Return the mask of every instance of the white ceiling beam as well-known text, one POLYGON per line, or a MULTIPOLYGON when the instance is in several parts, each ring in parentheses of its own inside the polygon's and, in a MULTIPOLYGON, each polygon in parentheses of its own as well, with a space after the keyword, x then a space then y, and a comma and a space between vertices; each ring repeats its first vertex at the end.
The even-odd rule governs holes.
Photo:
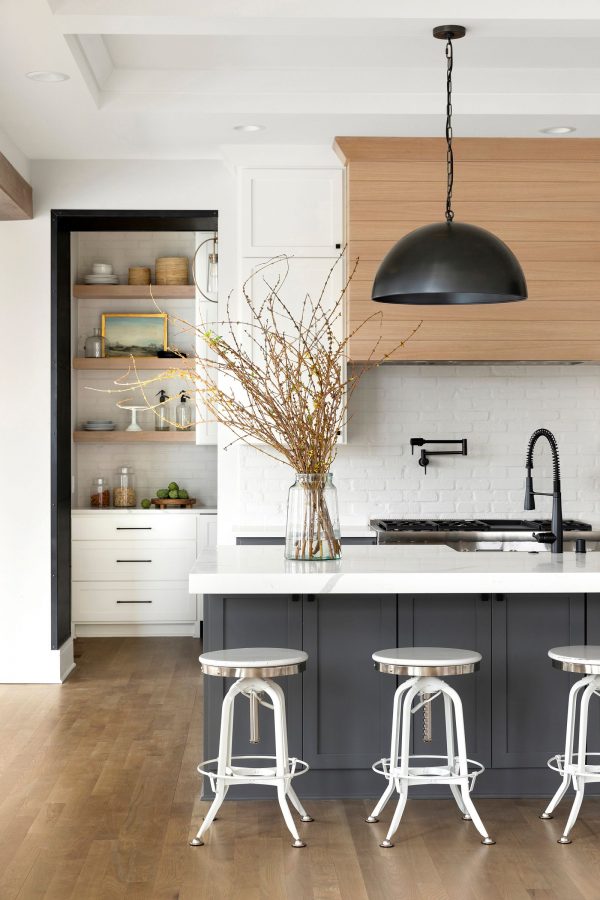
MULTIPOLYGON (((364 94, 376 94, 393 99, 409 94, 417 96, 433 95, 440 110, 444 102, 445 72, 439 69, 334 67, 329 69, 269 68, 228 69, 222 68, 184 70, 172 69, 139 69, 113 68, 104 82, 104 93, 149 94, 192 94, 196 95, 238 93, 244 96, 261 93, 268 97, 289 94, 292 101, 295 94, 314 91, 315 95, 338 93, 347 95, 350 102, 364 94)), ((459 105, 467 95, 489 94, 509 96, 522 94, 563 96, 600 93, 600 68, 555 70, 539 69, 479 69, 472 68, 456 72, 454 78, 454 102, 459 105)), ((145 97, 140 96, 140 102, 147 102, 145 97)))
MULTIPOLYGON (((201 20, 214 18, 214 5, 200 3, 196 0, 169 0, 168 6, 163 0, 48 0, 54 15, 65 17, 96 18, 132 18, 145 19, 158 18, 165 20, 175 17, 201 20)), ((559 20, 596 19, 600 17, 597 0, 572 0, 568 4, 561 0, 458 0, 453 0, 450 18, 454 21, 465 19, 483 20, 500 19, 534 19, 538 22, 555 19, 559 20)), ((219 15, 225 18, 324 19, 365 19, 365 0, 284 0, 222 0, 218 0, 219 15)), ((388 19, 415 19, 413 4, 402 4, 395 0, 370 0, 368 7, 370 17, 388 19)), ((448 0, 427 0, 426 16, 422 14, 420 19, 429 18, 444 22, 449 19, 448 0)))
MULTIPOLYGON (((262 93, 218 92, 212 91, 205 93, 142 92, 144 93, 103 92, 103 104, 109 104, 112 111, 127 110, 158 109, 193 115, 213 114, 218 115, 237 114, 242 121, 253 121, 264 115, 290 116, 315 114, 320 115, 377 115, 398 118, 404 116, 436 116, 441 129, 443 118, 443 104, 439 93, 397 93, 365 92, 353 95, 341 92, 325 91, 318 94, 303 91, 267 94, 262 93)), ((456 115, 485 115, 489 118, 516 115, 598 116, 600 108, 600 92, 584 94, 540 93, 526 93, 514 94, 464 93, 454 98, 453 107, 456 115)))

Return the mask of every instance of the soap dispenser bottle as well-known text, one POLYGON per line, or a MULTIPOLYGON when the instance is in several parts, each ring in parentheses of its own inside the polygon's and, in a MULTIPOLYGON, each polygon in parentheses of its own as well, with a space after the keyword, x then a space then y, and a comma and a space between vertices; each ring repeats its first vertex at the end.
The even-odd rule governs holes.
POLYGON ((190 399, 189 395, 183 390, 180 393, 180 401, 177 405, 176 410, 176 422, 178 430, 191 430, 192 426, 192 419, 191 406, 187 404, 190 399))
POLYGON ((161 432, 170 431, 170 426, 167 408, 165 404, 169 400, 169 396, 163 388, 156 394, 159 398, 159 404, 155 409, 155 431, 161 432))

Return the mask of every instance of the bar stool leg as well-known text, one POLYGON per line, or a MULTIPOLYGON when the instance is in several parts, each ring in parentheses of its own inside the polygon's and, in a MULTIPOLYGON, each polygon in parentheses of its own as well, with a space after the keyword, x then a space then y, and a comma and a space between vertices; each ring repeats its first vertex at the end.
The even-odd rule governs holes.
POLYGON ((290 782, 287 792, 289 799, 301 817, 301 821, 308 823, 313 822, 314 818, 307 813, 296 793, 292 787, 290 782))
POLYGON ((421 678, 416 678, 413 684, 408 690, 404 698, 402 712, 401 747, 399 772, 394 778, 394 784, 400 796, 386 837, 379 846, 385 849, 393 847, 392 838, 398 829, 407 799, 410 749, 411 719, 412 714, 411 710, 414 697, 420 692, 420 686, 421 678))
MULTIPOLYGON (((400 736, 401 708, 401 698, 403 693, 415 684, 416 678, 411 678, 400 685, 395 692, 393 703, 393 712, 390 757, 390 768, 396 767, 398 763, 400 736)), ((390 777, 386 788, 372 812, 364 821, 370 824, 379 822, 379 817, 394 792, 396 786, 393 778, 390 777)))
MULTIPOLYGON (((314 820, 306 811, 292 786, 291 778, 287 783, 287 788, 286 793, 294 807, 301 817, 302 822, 313 822, 314 820)), ((283 724, 283 735, 285 744, 284 751, 284 766, 288 767, 288 761, 289 753, 287 741, 287 724, 285 708, 285 695, 282 688, 275 682, 268 682, 279 694, 282 706, 283 724)))
MULTIPOLYGON (((231 686, 223 701, 221 717, 218 764, 217 769, 217 775, 225 775, 231 764, 231 756, 233 725, 234 707, 235 696, 241 691, 242 678, 231 686)), ((216 783, 215 796, 209 809, 195 838, 190 841, 190 846, 200 846, 204 844, 203 837, 215 819, 216 815, 224 800, 228 788, 223 779, 217 778, 216 783)))
POLYGON ((581 699, 579 717, 579 731, 577 772, 573 772, 573 782, 576 792, 572 807, 563 834, 557 843, 568 844, 572 842, 568 836, 576 821, 583 800, 585 788, 585 779, 577 776, 585 774, 587 743, 587 731, 589 702, 597 687, 594 679, 586 686, 581 699))
POLYGON ((287 741, 287 728, 285 710, 285 700, 283 691, 280 686, 270 680, 266 680, 264 690, 270 696, 273 706, 275 733, 276 759, 276 776, 282 779, 277 782, 277 794, 280 807, 286 824, 293 838, 292 847, 297 848, 302 848, 307 845, 300 837, 287 801, 286 788, 283 777, 289 771, 289 761, 287 741))
POLYGON ((492 845, 496 842, 489 836, 471 798, 468 788, 468 770, 464 721, 462 702, 457 692, 447 684, 443 683, 442 691, 450 697, 454 708, 454 714, 456 725, 456 731, 458 751, 459 773, 464 779, 459 786, 465 810, 465 814, 469 815, 483 839, 482 843, 486 845, 492 845))
MULTIPOLYGON (((444 705, 446 736, 446 741, 448 764, 450 770, 454 770, 456 760, 455 756, 454 737, 454 731, 452 707, 452 701, 448 695, 444 693, 444 705)), ((449 784, 451 791, 461 814, 463 820, 470 821, 471 817, 467 812, 463 802, 459 787, 455 784, 449 784)))
POLYGON ((545 810, 540 816, 541 819, 549 819, 553 818, 553 812, 564 796, 569 786, 571 779, 571 775, 567 768, 572 764, 574 740, 577 697, 578 693, 596 677, 594 676, 586 676, 575 683, 572 687, 569 694, 567 717, 565 749, 564 770, 562 781, 555 794, 545 810))

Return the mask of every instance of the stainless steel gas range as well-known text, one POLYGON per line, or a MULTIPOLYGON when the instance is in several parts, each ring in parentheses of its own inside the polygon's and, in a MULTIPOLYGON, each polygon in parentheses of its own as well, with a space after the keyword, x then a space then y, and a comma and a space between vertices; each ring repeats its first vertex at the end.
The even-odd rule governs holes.
MULTIPOLYGON (((368 523, 376 535, 377 544, 445 544, 459 551, 490 550, 517 550, 533 552, 546 551, 550 549, 554 537, 551 531, 551 521, 544 519, 475 519, 471 520, 455 519, 386 519, 374 518, 368 523)), ((589 550, 599 549, 600 535, 587 523, 569 519, 563 521, 565 550, 586 550, 584 542, 589 539, 589 550)))

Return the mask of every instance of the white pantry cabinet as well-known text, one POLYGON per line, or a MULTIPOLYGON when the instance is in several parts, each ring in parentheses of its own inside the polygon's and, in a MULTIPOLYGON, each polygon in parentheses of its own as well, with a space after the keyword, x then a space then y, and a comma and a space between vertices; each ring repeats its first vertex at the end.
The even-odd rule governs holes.
POLYGON ((243 257, 271 257, 283 253, 311 257, 333 257, 343 248, 344 230, 343 170, 334 168, 252 168, 241 170, 241 244, 243 257))
POLYGON ((168 511, 120 510, 75 510, 72 515, 72 621, 75 636, 144 635, 198 635, 202 616, 202 597, 189 594, 188 583, 189 572, 199 552, 216 543, 216 513, 202 510, 168 511))
MULTIPOLYGON (((253 168, 240 171, 241 279, 246 282, 246 292, 257 308, 268 294, 270 286, 275 289, 294 317, 300 318, 307 293, 314 302, 323 294, 323 306, 330 311, 340 298, 346 275, 346 260, 339 258, 344 242, 344 222, 343 171, 335 168, 253 168), (283 255, 289 258, 269 262, 283 255)), ((346 334, 346 297, 340 303, 335 325, 340 339, 346 334)), ((249 348, 253 359, 260 353, 260 348, 255 345, 249 348)), ((247 310, 242 307, 239 314, 242 321, 247 321, 247 310)), ((338 442, 347 443, 345 426, 338 442)), ((249 341, 242 333, 241 342, 249 341)))

